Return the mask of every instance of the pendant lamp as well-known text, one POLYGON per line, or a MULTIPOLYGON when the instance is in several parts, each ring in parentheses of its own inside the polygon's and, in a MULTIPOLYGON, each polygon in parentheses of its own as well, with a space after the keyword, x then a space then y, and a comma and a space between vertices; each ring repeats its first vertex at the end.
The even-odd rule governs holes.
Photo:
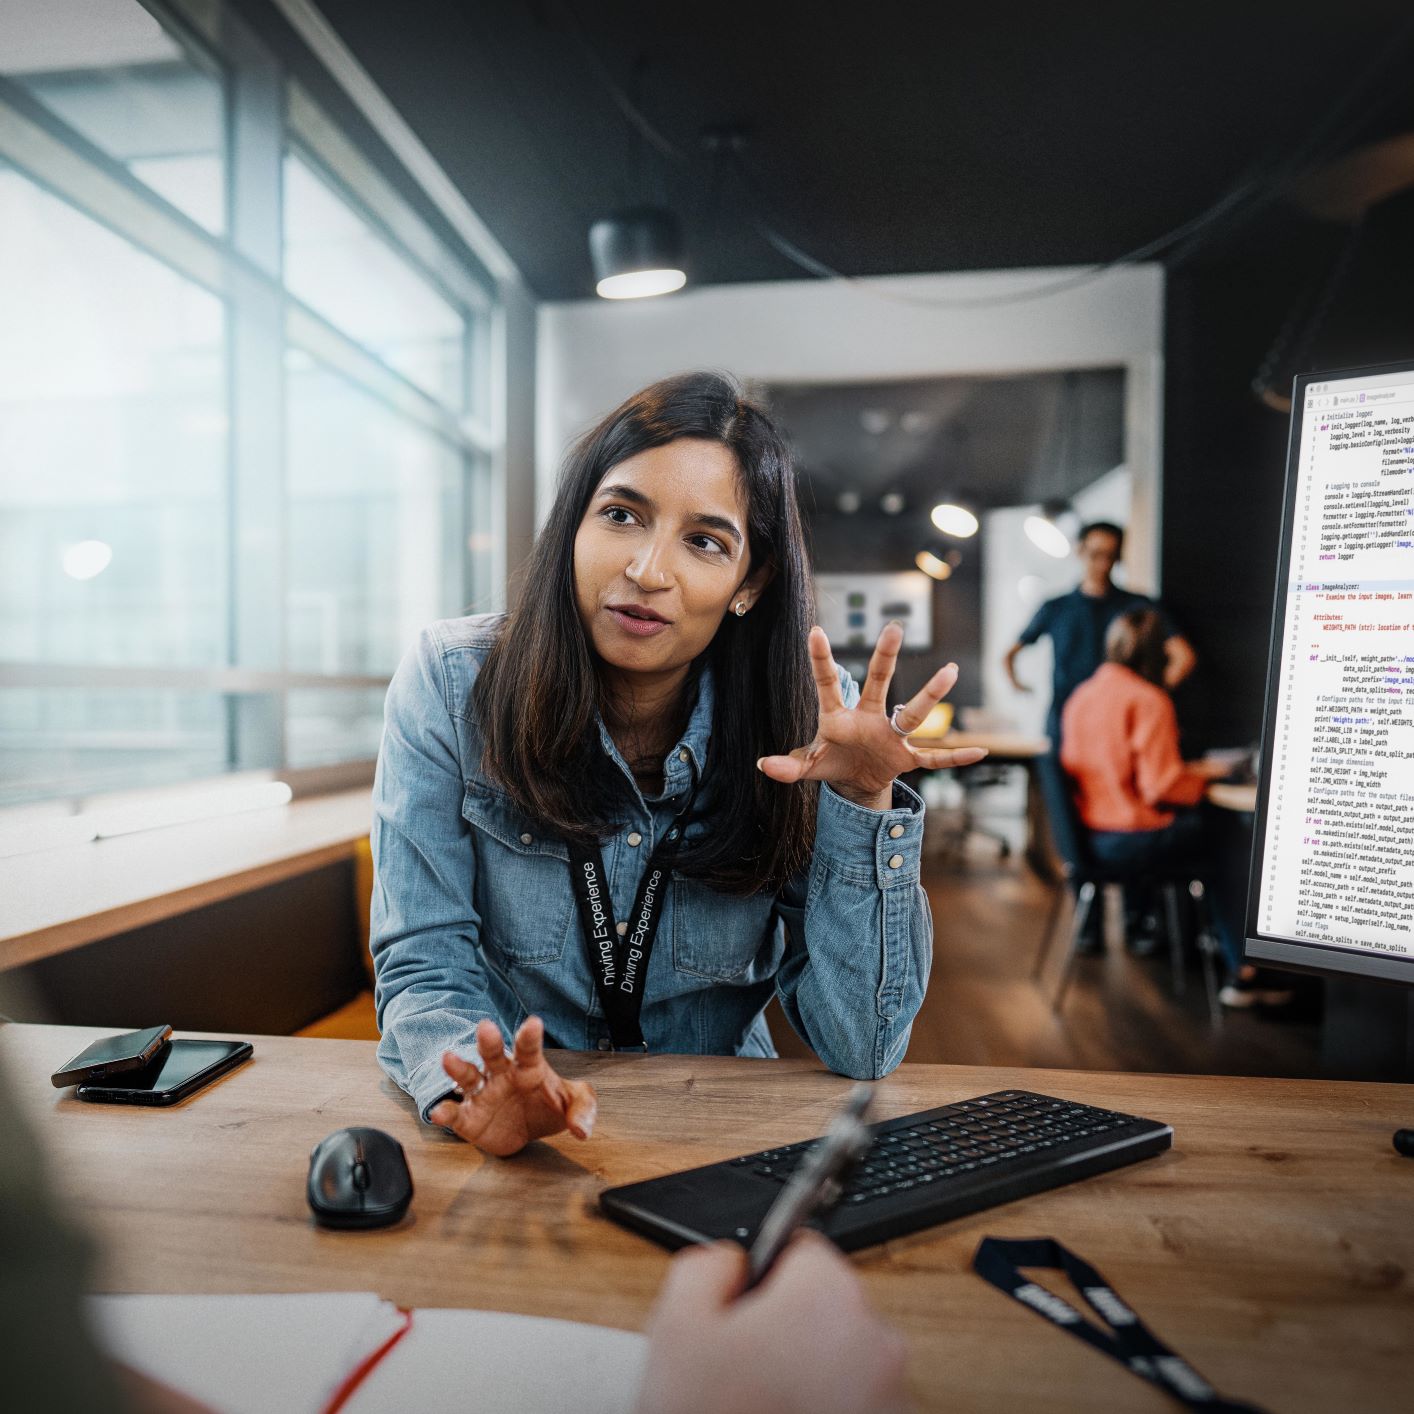
POLYGON ((590 252, 599 296, 608 299, 631 299, 671 293, 685 286, 682 233, 677 217, 668 209, 656 206, 639 206, 623 209, 593 223, 589 235, 590 252))

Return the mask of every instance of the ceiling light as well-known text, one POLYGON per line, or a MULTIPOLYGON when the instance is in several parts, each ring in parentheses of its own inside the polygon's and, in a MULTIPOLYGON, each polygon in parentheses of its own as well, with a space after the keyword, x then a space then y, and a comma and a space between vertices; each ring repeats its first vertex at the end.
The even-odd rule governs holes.
POLYGON ((1079 518, 1074 508, 1065 500, 1053 499, 1042 502, 1038 513, 1026 517, 1023 527, 1027 536, 1035 546, 1051 557, 1059 559, 1067 557, 1072 548, 1072 538, 1079 526, 1079 518))
POLYGON ((937 553, 935 548, 924 548, 914 557, 917 567, 932 578, 940 581, 948 579, 953 574, 953 567, 947 560, 937 553))
POLYGON ((905 509, 905 498, 901 493, 894 491, 883 495, 880 500, 880 507, 887 515, 898 515, 905 509))
POLYGON ((933 507, 930 516, 933 524, 943 533, 959 538, 968 538, 976 534, 979 528, 978 518, 972 511, 961 505, 949 501, 933 507))
POLYGON ((1033 514, 1026 517, 1024 523, 1024 531, 1029 540, 1039 549, 1053 558, 1064 559, 1070 552, 1071 546, 1068 538, 1055 522, 1043 516, 1033 514))
POLYGON ((672 293, 686 284, 681 231, 676 216, 666 208, 645 206, 626 209, 594 222, 589 233, 590 252, 599 296, 608 299, 630 299, 672 293))
POLYGON ((62 566, 65 573, 75 580, 88 580, 95 577, 108 567, 113 557, 113 550, 107 543, 97 540, 86 540, 67 546, 62 553, 62 566))
POLYGON ((851 515, 858 512, 863 501, 858 491, 846 490, 839 493, 836 499, 837 509, 844 514, 851 515))
POLYGON ((860 423, 864 430, 872 435, 880 435, 887 431, 892 424, 893 416, 892 412, 886 409, 865 409, 860 414, 860 423))

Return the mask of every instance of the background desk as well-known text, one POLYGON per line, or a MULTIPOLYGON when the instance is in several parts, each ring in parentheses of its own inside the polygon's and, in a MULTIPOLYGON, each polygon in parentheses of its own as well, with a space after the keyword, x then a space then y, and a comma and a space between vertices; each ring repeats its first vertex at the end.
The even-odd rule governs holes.
MULTIPOLYGON (((597 1215, 600 1188, 819 1133, 849 1085, 810 1062, 561 1054, 562 1069, 599 1087, 600 1128, 586 1144, 561 1136, 508 1161, 494 1160, 419 1124, 409 1102, 376 1069, 372 1043, 255 1037, 255 1060, 186 1105, 163 1111, 85 1105, 49 1087, 48 1074, 96 1033, 80 1028, 0 1027, 0 1054, 32 1105, 64 1195, 106 1242, 100 1289, 163 1292, 371 1289, 401 1304, 491 1307, 640 1329, 668 1262, 667 1254, 597 1215), (357 1122, 387 1129, 406 1145, 417 1188, 411 1219, 391 1231, 337 1234, 314 1228, 303 1200, 308 1151, 328 1131, 357 1122)), ((873 1300, 909 1337, 912 1386, 924 1410, 1171 1411, 1168 1400, 983 1284, 968 1268, 981 1235, 1056 1236, 1092 1260, 1178 1350, 1225 1391, 1282 1411, 1407 1410, 1414 1330, 1414 1164, 1392 1152, 1392 1129, 1414 1121, 1414 1094, 1397 1086, 906 1065, 878 1086, 878 1113, 890 1116, 1013 1085, 1164 1118, 1176 1128, 1175 1150, 1157 1159, 863 1252, 853 1258, 873 1300)))
POLYGON ((1205 794, 1207 801, 1218 808, 1242 814, 1250 815, 1255 812, 1257 797, 1257 787, 1255 783, 1245 784, 1235 784, 1223 782, 1213 782, 1207 786, 1205 794))
MULTIPOLYGON (((922 729, 909 737, 910 744, 916 747, 958 749, 981 746, 989 755, 980 767, 1019 766, 1024 769, 1026 785, 1024 856, 1038 876, 1047 882, 1058 883, 1061 876, 1035 774, 1035 762, 1051 748, 1046 737, 1032 737, 1012 731, 972 731, 948 730, 940 734, 930 730, 926 719, 922 729)), ((958 846, 965 849, 967 837, 975 828, 967 781, 967 772, 965 768, 957 777, 964 788, 964 799, 958 846)), ((981 831, 996 839, 994 832, 981 831)))
POLYGON ((179 1027, 292 1033, 342 1006, 366 986, 367 881, 359 888, 360 869, 367 871, 372 794, 365 788, 297 800, 289 805, 56 848, 0 860, 0 971, 16 971, 11 1014, 122 1029, 123 1019, 134 1014, 157 1015, 179 1027))
POLYGON ((170 919, 353 858, 359 842, 368 838, 372 814, 371 791, 361 789, 302 799, 286 806, 199 821, 0 859, 0 971, 47 958, 132 929, 170 919))

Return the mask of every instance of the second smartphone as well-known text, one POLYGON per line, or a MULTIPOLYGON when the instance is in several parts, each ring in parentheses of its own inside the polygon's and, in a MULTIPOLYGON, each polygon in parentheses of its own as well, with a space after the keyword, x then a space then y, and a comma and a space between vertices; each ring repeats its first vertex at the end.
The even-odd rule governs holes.
POLYGON ((164 1051, 142 1070, 124 1074, 104 1083, 81 1084, 76 1091, 78 1099, 91 1102, 162 1106, 178 1103, 247 1060, 254 1051, 250 1042, 177 1039, 169 1042, 164 1051))

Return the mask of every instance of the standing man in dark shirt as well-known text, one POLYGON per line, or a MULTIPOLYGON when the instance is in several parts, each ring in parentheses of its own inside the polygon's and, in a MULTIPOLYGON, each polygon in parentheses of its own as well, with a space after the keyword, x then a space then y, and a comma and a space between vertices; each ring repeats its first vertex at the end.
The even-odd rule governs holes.
POLYGON ((1082 580, 1075 590, 1043 603, 1003 659, 1010 682, 1021 692, 1032 691, 1015 674, 1016 655, 1045 635, 1051 636, 1053 652, 1053 694, 1045 728, 1053 750, 1060 750, 1060 713, 1073 690, 1092 675, 1105 660, 1105 636, 1110 624, 1119 614, 1132 608, 1153 607, 1160 613, 1164 626, 1166 659, 1165 686, 1172 691, 1196 666, 1196 654, 1159 606, 1145 596, 1114 586, 1111 575, 1122 554, 1124 531, 1111 522, 1095 522, 1082 527, 1076 551, 1082 566, 1082 580))
MULTIPOLYGON (((1130 608, 1154 608, 1161 618, 1166 659, 1164 684, 1170 691, 1193 671, 1197 658, 1190 644, 1179 634, 1162 608, 1145 596, 1114 586, 1111 575, 1122 554, 1124 529, 1110 522, 1098 521, 1083 526, 1077 542, 1077 554, 1082 567, 1082 580, 1075 590, 1044 602, 1003 659, 1010 682, 1022 693, 1033 690, 1018 679, 1014 667, 1017 654, 1044 635, 1051 636, 1053 653, 1053 692, 1045 730, 1053 753, 1061 750, 1061 711, 1073 691, 1096 672, 1105 660, 1105 637, 1111 621, 1130 608)), ((1132 886, 1125 889, 1126 933, 1132 950, 1142 955, 1152 951, 1156 943, 1149 899, 1132 886)), ((1078 949, 1085 954, 1102 951, 1102 910, 1093 910, 1078 949)))

